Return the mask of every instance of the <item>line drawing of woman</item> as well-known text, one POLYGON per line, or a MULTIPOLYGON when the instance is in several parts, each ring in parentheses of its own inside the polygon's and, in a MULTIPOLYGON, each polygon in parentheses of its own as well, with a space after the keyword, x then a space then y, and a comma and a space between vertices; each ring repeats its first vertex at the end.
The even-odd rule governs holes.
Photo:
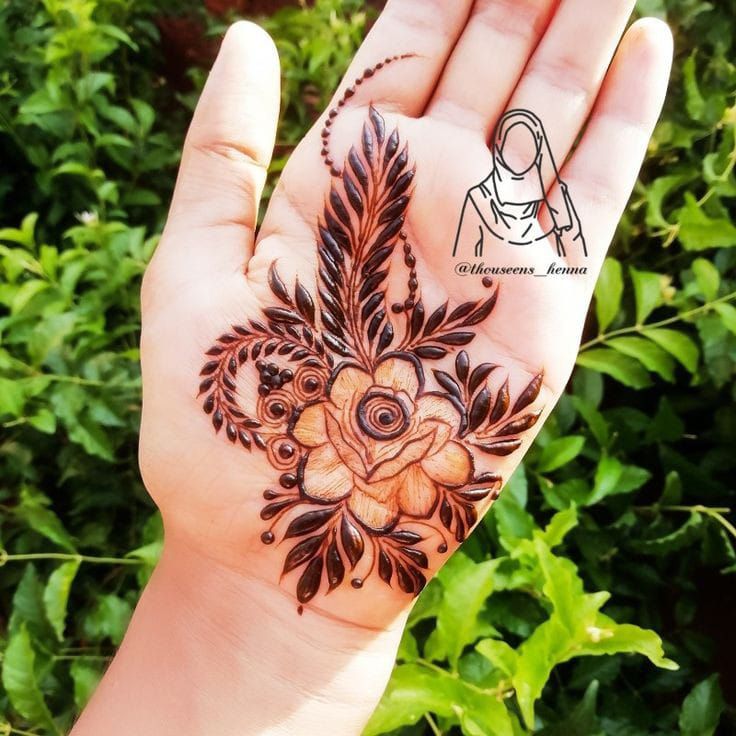
POLYGON ((485 180, 469 189, 464 202, 453 249, 453 256, 482 257, 486 241, 494 239, 515 246, 529 246, 554 236, 558 255, 565 258, 569 248, 578 247, 587 258, 587 249, 579 218, 566 185, 560 177, 541 120, 529 110, 515 109, 507 112, 498 123, 494 132, 492 147, 493 169, 485 180), (544 184, 545 180, 559 186, 563 206, 553 207, 544 184))

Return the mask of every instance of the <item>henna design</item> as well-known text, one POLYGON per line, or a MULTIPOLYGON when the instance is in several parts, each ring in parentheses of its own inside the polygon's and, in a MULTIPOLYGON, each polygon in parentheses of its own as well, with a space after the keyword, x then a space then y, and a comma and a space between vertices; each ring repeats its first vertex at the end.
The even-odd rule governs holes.
MULTIPOLYGON (((267 278, 275 303, 219 337, 208 351, 198 391, 215 430, 245 449, 264 451, 279 485, 265 490, 261 519, 269 524, 260 537, 263 543, 288 542, 282 575, 297 574, 296 597, 302 605, 322 590, 328 593, 347 582, 357 589, 374 573, 386 584, 414 596, 425 586, 430 547, 440 554, 448 552, 450 540, 461 543, 478 520, 478 505, 496 499, 503 481, 498 473, 477 467, 484 456, 507 456, 520 448, 523 434, 537 422, 542 409, 531 409, 541 390, 542 374, 536 375, 512 404, 508 378, 491 387, 500 366, 486 362, 473 366, 464 347, 475 339, 474 328, 490 318, 500 293, 497 284, 485 278, 489 296, 452 306, 447 302, 431 308, 424 304, 414 254, 405 226, 416 171, 396 129, 387 132, 384 117, 371 105, 358 145, 351 147, 341 170, 329 155, 329 129, 354 88, 350 86, 335 109, 329 110, 321 154, 333 180, 317 225, 317 294, 312 294, 299 280, 289 289, 272 263, 267 278), (405 299, 389 306, 387 299, 387 277, 396 268, 407 269, 405 299), (238 380, 244 369, 258 374, 258 396, 249 401, 238 392, 238 380)), ((399 56, 381 62, 358 78, 364 80, 399 56)))

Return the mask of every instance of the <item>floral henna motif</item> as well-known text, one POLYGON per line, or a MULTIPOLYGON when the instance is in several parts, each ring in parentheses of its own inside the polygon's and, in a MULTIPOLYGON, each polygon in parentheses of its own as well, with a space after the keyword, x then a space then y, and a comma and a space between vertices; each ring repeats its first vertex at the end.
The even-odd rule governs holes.
MULTIPOLYGON (((296 594, 301 604, 309 601, 322 589, 330 592, 349 579, 353 588, 361 588, 365 579, 377 572, 382 582, 414 595, 425 586, 429 544, 439 553, 447 553, 450 539, 460 544, 478 519, 478 504, 497 498, 503 480, 498 473, 477 468, 483 456, 507 456, 521 447, 521 435, 535 424, 542 410, 530 410, 541 389, 542 373, 535 376, 512 404, 508 379, 489 383, 501 370, 491 362, 472 366, 464 347, 473 341, 476 327, 491 317, 500 290, 488 280, 489 297, 428 309, 422 299, 414 252, 404 229, 415 173, 397 130, 387 133, 383 117, 371 105, 358 147, 352 147, 341 170, 328 154, 331 123, 354 92, 351 86, 329 116, 323 134, 323 158, 334 179, 317 228, 317 294, 311 293, 299 280, 289 290, 272 264, 268 283, 276 301, 257 319, 249 319, 216 340, 201 371, 200 396, 216 432, 223 430, 229 442, 265 452, 279 488, 266 488, 261 518, 270 525, 261 535, 262 543, 289 542, 282 574, 297 573, 296 594), (404 268, 407 276, 404 301, 388 305, 387 282, 392 271, 404 268), (238 377, 247 369, 258 375, 258 397, 245 397, 238 392, 238 377)), ((360 84, 382 66, 402 57, 393 57, 366 71, 356 82, 360 84)))

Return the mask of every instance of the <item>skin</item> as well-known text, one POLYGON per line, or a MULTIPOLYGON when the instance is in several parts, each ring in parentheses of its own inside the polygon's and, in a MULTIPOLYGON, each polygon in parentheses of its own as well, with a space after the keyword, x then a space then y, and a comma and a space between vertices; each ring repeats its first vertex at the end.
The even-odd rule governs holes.
MULTIPOLYGON (((256 214, 275 137, 279 96, 279 62, 272 41, 255 25, 240 22, 229 29, 192 121, 165 232, 144 280, 142 348, 144 403, 139 460, 146 486, 163 513, 166 535, 163 557, 141 599, 122 647, 72 734, 271 734, 318 733, 359 734, 384 689, 412 599, 374 578, 358 592, 347 586, 313 600, 299 618, 292 585, 280 585, 282 553, 260 543, 262 490, 273 484, 274 472, 263 454, 243 452, 215 434, 196 397, 197 377, 212 338, 275 302, 267 283, 268 268, 275 259, 285 283, 292 285, 297 274, 314 293, 315 227, 331 179, 319 156, 321 119, 294 152, 255 237, 256 214)), ((517 454, 494 461, 493 468, 507 479, 562 391, 571 372, 596 276, 634 183, 664 97, 672 53, 670 30, 657 20, 642 20, 625 30, 634 0, 454 0, 391 0, 351 64, 334 102, 362 71, 388 55, 411 53, 417 56, 394 63, 360 87, 336 123, 330 146, 337 162, 357 140, 371 102, 408 143, 418 173, 407 224, 428 304, 488 296, 479 281, 456 276, 448 264, 464 192, 489 174, 492 160, 486 144, 505 109, 530 108, 544 123, 552 150, 580 216, 590 255, 568 254, 568 264, 588 266, 587 276, 571 278, 501 278, 502 295, 492 317, 477 329, 470 356, 504 365, 514 397, 543 367, 544 381, 537 406, 545 411, 517 454), (588 125, 578 147, 570 151, 587 119, 588 125)), ((563 266, 551 242, 548 249, 508 248, 497 259, 505 265, 533 265, 544 272, 553 260, 563 266)), ((251 377, 238 390, 254 396, 256 381, 251 377)), ((432 573, 445 558, 431 558, 432 573)))

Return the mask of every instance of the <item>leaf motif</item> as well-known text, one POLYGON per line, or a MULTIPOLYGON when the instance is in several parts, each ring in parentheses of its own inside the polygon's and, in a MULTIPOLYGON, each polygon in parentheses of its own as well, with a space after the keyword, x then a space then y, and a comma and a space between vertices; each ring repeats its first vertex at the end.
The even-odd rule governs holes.
POLYGON ((403 554, 413 561, 416 565, 423 569, 427 569, 429 565, 427 555, 422 551, 414 547, 401 546, 400 548, 403 554))
POLYGON ((496 442, 480 444, 478 446, 481 450, 491 455, 506 456, 512 453, 520 447, 522 443, 518 438, 513 440, 501 440, 496 442))
POLYGON ((375 240, 371 246, 371 251, 382 246, 386 243, 396 238, 404 224, 405 219, 403 215, 400 215, 393 220, 380 231, 375 240))
POLYGON ((363 323, 371 316, 382 303, 385 296, 385 292, 375 292, 365 303, 361 311, 361 319, 363 323))
POLYGON ((495 403, 489 418, 489 423, 493 424, 500 420, 506 413, 510 402, 509 393, 508 379, 506 379, 498 392, 495 403))
POLYGON ((447 355, 447 349, 437 346, 430 346, 420 346, 414 349, 414 353, 420 358, 434 360, 441 359, 447 355))
POLYGON ((284 539, 287 539, 308 534, 316 530, 322 526, 334 515, 335 510, 332 506, 328 508, 321 509, 304 513, 298 516, 291 521, 284 535, 284 539))
POLYGON ((362 188, 365 193, 367 194, 369 190, 369 178, 366 170, 354 146, 351 146, 348 156, 348 161, 351 168, 362 188))
POLYGON ((440 520, 446 529, 450 530, 452 525, 452 508, 448 502, 444 497, 440 505, 439 515, 440 520))
POLYGON ((382 549, 379 553, 379 563, 378 565, 379 575, 385 583, 390 584, 393 572, 393 567, 389 557, 382 549))
POLYGON ((267 505, 260 511, 260 518, 263 520, 270 520, 280 511, 292 504, 292 499, 287 498, 267 505))
POLYGON ((277 272, 275 261, 269 266, 268 277, 269 286, 272 292, 283 303, 291 306, 293 303, 284 283, 277 272))
POLYGON ((434 333, 443 321, 446 314, 448 304, 446 302, 439 307, 432 313, 428 319, 423 332, 423 336, 428 336, 434 333))
POLYGON ((373 162, 374 148, 374 143, 373 136, 367 124, 364 124, 362 132, 362 146, 364 155, 369 165, 372 166, 373 162))
POLYGON ((352 231, 352 224, 349 212, 348 211, 338 193, 334 187, 332 186, 329 197, 330 203, 335 214, 342 223, 352 231))
POLYGON ((468 379, 468 375, 470 362, 467 352, 463 350, 457 354, 455 362, 455 372, 461 382, 466 383, 468 379))
POLYGON ((376 139, 379 145, 383 143, 385 136, 385 120, 372 104, 369 109, 369 117, 373 126, 376 135, 376 139))
POLYGON ((351 350, 345 342, 329 333, 324 333, 322 336, 325 343, 328 347, 336 353, 344 357, 351 357, 353 354, 351 350))
POLYGON ((515 403, 512 410, 512 414, 516 414, 531 404, 538 397, 543 381, 543 373, 541 372, 532 378, 530 382, 522 392, 515 403))
POLYGON ((378 220, 378 224, 381 225, 386 223, 403 214, 407 207, 411 199, 406 195, 402 195, 395 200, 387 207, 382 212, 378 220))
POLYGON ((460 319, 466 316, 476 308, 478 303, 477 301, 468 301, 455 308, 450 314, 448 318, 448 322, 452 322, 460 319))
POLYGON ((507 423, 494 433, 494 436, 502 436, 518 434, 527 430, 535 425, 541 414, 541 409, 540 411, 528 414, 507 423))
POLYGON ((360 301, 364 301, 368 296, 373 294, 386 277, 388 273, 387 269, 382 271, 376 271, 364 281, 359 291, 359 297, 360 301))
POLYGON ((326 531, 321 534, 309 537, 301 541, 290 550, 286 557, 282 571, 282 574, 286 574, 297 567, 303 564, 317 553, 327 535, 326 531))
POLYGON ((379 355, 384 352, 387 347, 392 343, 394 335, 394 330, 391 322, 387 321, 381 333, 376 350, 376 355, 379 355))
POLYGON ((462 323, 463 326, 472 326, 484 321, 492 312, 495 306, 497 300, 498 290, 496 290, 478 309, 469 315, 462 323))
POLYGON ((470 393, 473 394, 482 383, 484 383, 490 374, 497 366, 497 365, 489 363, 482 363, 474 369, 470 376, 470 379, 468 385, 470 393))
POLYGON ((311 325, 314 325, 315 311, 314 303, 311 296, 306 288, 297 280, 295 290, 296 305, 299 312, 311 325))
POLYGON ((272 320, 277 323, 298 324, 302 324, 303 320, 301 316, 292 310, 280 307, 270 307, 263 310, 264 315, 270 320, 272 320))
MULTIPOLYGON (((393 186, 397 179, 408 163, 408 150, 406 146, 396 159, 389 170, 386 179, 386 186, 393 186)), ((389 199, 393 199, 393 195, 389 195, 389 199)))
POLYGON ((484 387, 477 395, 473 401, 471 407, 469 414, 468 427, 468 433, 475 431, 487 417, 490 408, 491 394, 487 387, 484 387))
POLYGON ((349 519, 347 515, 343 515, 340 530, 340 537, 344 551, 353 570, 362 557, 364 552, 364 542, 362 534, 358 527, 349 519))
POLYGON ((384 309, 382 309, 374 315, 369 324, 366 332, 369 339, 371 342, 375 338, 381 325, 385 319, 386 313, 384 309))
POLYGON ((297 598, 301 604, 306 603, 314 597, 320 587, 323 568, 323 560, 321 555, 312 559, 301 576, 297 584, 297 598))
POLYGON ((415 584, 414 579, 403 565, 397 560, 396 563, 396 570, 399 587, 403 592, 410 594, 414 593, 415 589, 415 584))
POLYGON ((336 538, 333 536, 326 553, 326 562, 328 586, 330 591, 339 586, 343 582, 345 571, 345 567, 340 553, 337 544, 336 538))
POLYGON ((362 270, 364 276, 368 276, 377 269, 381 267, 388 258, 393 252, 395 246, 394 242, 376 250, 365 263, 362 270))
POLYGON ((332 236, 348 254, 352 254, 350 238, 348 234, 327 208, 325 208, 324 214, 326 223, 329 231, 332 236))
POLYGON ((337 241, 329 230, 320 224, 318 224, 318 230, 323 244, 329 253, 336 266, 344 264, 344 257, 342 249, 337 241))
POLYGON ((360 216, 361 218, 364 212, 364 204, 360 192, 352 178, 349 174, 347 170, 343 170, 343 183, 348 200, 354 211, 360 216))
POLYGON ((416 544, 424 539, 418 533, 407 530, 395 530, 388 535, 392 539, 393 539, 404 544, 416 544))
POLYGON ((388 139, 385 150, 385 154, 383 166, 384 171, 396 153, 397 152, 400 141, 398 129, 394 129, 388 139))
POLYGON ((388 197, 391 200, 403 194, 409 187, 413 181, 415 174, 415 170, 413 169, 406 172, 398 178, 390 191, 388 197))
POLYGON ((461 400, 462 398, 462 389, 455 379, 449 374, 444 371, 435 369, 433 373, 439 385, 449 393, 461 400))
POLYGON ((423 303, 420 299, 414 306, 412 313, 410 331, 410 336, 412 340, 418 335, 424 323, 425 312, 423 303))
POLYGON ((475 337, 475 333, 469 332, 454 332, 436 337, 436 341, 442 344, 453 346, 461 346, 469 344, 475 337))

